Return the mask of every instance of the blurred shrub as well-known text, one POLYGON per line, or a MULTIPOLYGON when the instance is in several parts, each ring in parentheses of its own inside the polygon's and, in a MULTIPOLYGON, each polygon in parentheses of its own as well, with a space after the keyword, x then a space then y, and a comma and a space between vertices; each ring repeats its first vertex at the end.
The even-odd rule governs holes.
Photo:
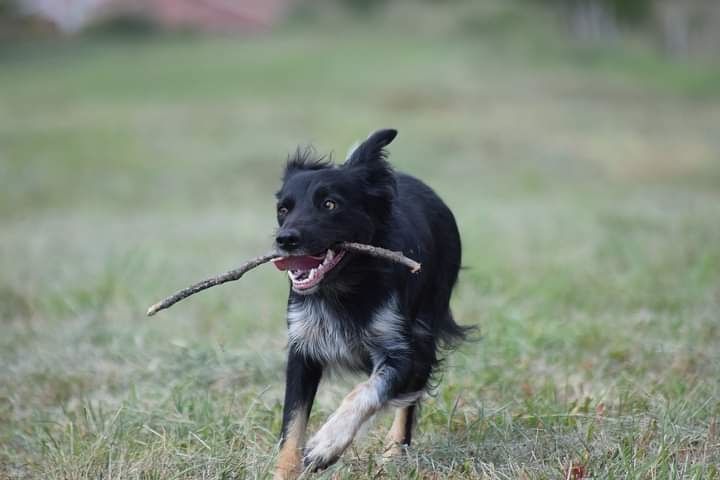
POLYGON ((637 24, 649 20, 652 16, 654 0, 535 0, 540 3, 552 4, 561 8, 571 15, 586 11, 591 11, 608 16, 620 22, 631 24, 637 24))
POLYGON ((348 9, 355 13, 365 15, 370 15, 375 13, 382 5, 386 3, 386 0, 340 0, 340 3, 344 5, 348 9))
POLYGON ((0 0, 0 18, 6 18, 10 16, 14 16, 16 12, 16 8, 13 2, 11 2, 8 0, 0 0))
POLYGON ((631 24, 637 24, 647 22, 652 18, 653 10, 653 0, 605 0, 609 7, 620 21, 631 24))
POLYGON ((14 1, 8 0, 0 0, 0 28, 4 25, 10 24, 10 22, 17 21, 20 14, 18 6, 14 1))
POLYGON ((158 26, 149 16, 138 14, 128 13, 124 13, 107 17, 93 23, 88 32, 92 34, 126 36, 148 35, 160 31, 158 26))
POLYGON ((0 0, 0 48, 8 45, 10 41, 22 38, 27 38, 44 37, 50 35, 54 35, 56 31, 55 27, 51 23, 40 17, 26 14, 21 8, 19 2, 12 0, 0 0))

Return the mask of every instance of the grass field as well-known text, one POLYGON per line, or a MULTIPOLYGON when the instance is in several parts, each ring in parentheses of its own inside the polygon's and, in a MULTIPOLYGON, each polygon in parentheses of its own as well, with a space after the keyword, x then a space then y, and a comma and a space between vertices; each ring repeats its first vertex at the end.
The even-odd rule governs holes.
MULTIPOLYGON (((190 37, 104 38, 0 47, 0 478, 115 479, 265 478, 272 471, 281 416, 285 354, 284 315, 287 278, 266 266, 236 283, 209 291, 147 320, 145 308, 170 292, 268 250, 274 225, 274 194, 285 155, 299 143, 313 142, 322 153, 333 149, 340 160, 348 146, 377 127, 394 126, 401 132, 390 151, 393 164, 430 182, 456 213, 464 243, 464 270, 452 305, 459 322, 480 326, 481 338, 449 356, 440 387, 424 404, 414 445, 406 458, 383 464, 379 455, 389 416, 381 416, 334 468, 316 478, 720 478, 720 71, 710 67, 670 64, 639 48, 622 52, 566 46, 553 34, 471 33, 472 17, 445 18, 423 33, 391 16, 380 25, 290 26, 268 37, 190 37)), ((353 378, 324 382, 310 423, 314 431, 352 385, 353 378)))

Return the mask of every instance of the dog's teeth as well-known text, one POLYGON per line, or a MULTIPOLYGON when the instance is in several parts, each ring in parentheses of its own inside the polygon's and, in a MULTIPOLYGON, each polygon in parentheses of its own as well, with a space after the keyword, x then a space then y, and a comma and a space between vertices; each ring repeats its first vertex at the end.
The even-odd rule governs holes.
POLYGON ((326 255, 325 262, 328 262, 332 260, 334 256, 334 254, 333 250, 328 250, 326 255))
POLYGON ((313 268, 314 269, 311 269, 309 274, 308 279, 309 280, 314 278, 317 272, 317 269, 313 268))

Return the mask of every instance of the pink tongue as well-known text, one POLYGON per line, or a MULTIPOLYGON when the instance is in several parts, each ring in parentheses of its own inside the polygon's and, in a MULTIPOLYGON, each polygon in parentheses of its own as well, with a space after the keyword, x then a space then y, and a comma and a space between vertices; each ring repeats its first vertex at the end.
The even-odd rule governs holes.
POLYGON ((318 259, 311 256, 289 256, 287 257, 282 257, 273 261, 274 264, 278 269, 283 271, 288 270, 309 270, 318 266, 322 263, 322 259, 318 259))

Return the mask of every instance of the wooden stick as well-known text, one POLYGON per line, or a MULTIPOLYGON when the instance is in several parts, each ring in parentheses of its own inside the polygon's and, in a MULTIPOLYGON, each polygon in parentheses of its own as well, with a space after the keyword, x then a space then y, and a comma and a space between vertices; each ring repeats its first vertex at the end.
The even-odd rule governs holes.
MULTIPOLYGON (((203 290, 228 282, 238 280, 247 272, 282 255, 277 252, 271 252, 246 262, 238 268, 194 284, 151 306, 147 311, 147 316, 152 316, 160 311, 170 307, 178 302, 203 290)), ((413 274, 421 270, 421 264, 405 256, 401 253, 369 245, 350 242, 343 242, 339 246, 343 249, 378 257, 408 266, 413 274)))
POLYGON ((147 311, 147 315, 151 316, 161 310, 168 308, 183 299, 208 288, 228 282, 237 280, 243 276, 246 272, 279 256, 278 252, 270 252, 247 262, 238 268, 195 284, 177 292, 171 296, 151 306, 147 311))
POLYGON ((379 247, 363 244, 351 242, 344 242, 340 244, 343 249, 360 253, 362 253, 381 258, 405 265, 411 270, 411 273, 418 273, 421 269, 421 264, 405 256, 402 252, 389 250, 379 247))

